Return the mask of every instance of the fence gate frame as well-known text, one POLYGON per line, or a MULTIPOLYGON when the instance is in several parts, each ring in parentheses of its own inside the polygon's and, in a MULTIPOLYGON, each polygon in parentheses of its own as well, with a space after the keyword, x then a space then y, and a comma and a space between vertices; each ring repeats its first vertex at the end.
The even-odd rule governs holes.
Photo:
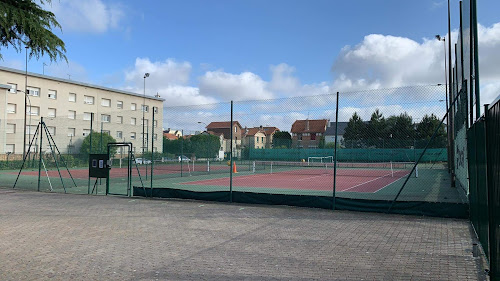
POLYGON ((127 187, 126 194, 117 193, 113 193, 109 192, 110 173, 108 171, 108 176, 106 180, 106 195, 114 195, 131 197, 133 196, 132 185, 132 163, 133 153, 132 155, 133 148, 133 144, 130 142, 111 142, 107 144, 107 151, 108 159, 110 159, 109 171, 111 171, 112 167, 112 162, 110 152, 112 147, 126 147, 128 148, 127 155, 127 187))

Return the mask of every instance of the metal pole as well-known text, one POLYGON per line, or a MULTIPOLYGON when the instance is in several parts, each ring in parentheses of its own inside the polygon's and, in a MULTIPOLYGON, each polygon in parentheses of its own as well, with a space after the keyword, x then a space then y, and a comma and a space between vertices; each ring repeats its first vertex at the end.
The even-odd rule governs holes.
POLYGON ((155 111, 153 107, 152 114, 152 132, 153 136, 151 139, 152 154, 151 159, 151 164, 150 181, 150 186, 151 192, 152 194, 153 182, 153 175, 154 157, 154 129, 155 111))
MULTIPOLYGON (((148 145, 147 143, 149 135, 149 127, 146 127, 146 135, 145 139, 146 147, 146 151, 147 153, 149 149, 148 149, 147 145, 148 145)), ((148 178, 148 166, 146 161, 145 160, 144 155, 143 157, 143 164, 145 164, 145 171, 146 181, 148 178)))
MULTIPOLYGON (((463 85, 464 80, 466 80, 464 76, 464 48, 463 31, 463 27, 462 10, 463 10, 462 6, 463 2, 461 1, 459 2, 460 14, 460 54, 461 74, 461 82, 460 87, 463 88, 464 83, 463 85)), ((468 112, 469 108, 468 107, 469 99, 466 93, 465 95, 465 104, 463 107, 465 110, 465 117, 466 127, 464 128, 468 129, 469 127, 469 123, 468 112)), ((467 91, 467 88, 464 89, 467 91)))
POLYGON ((454 108, 452 107, 453 95, 453 89, 452 85, 453 81, 452 76, 452 57, 451 28, 450 5, 450 0, 448 0, 448 80, 450 85, 448 89, 448 99, 449 107, 451 114, 449 114, 449 129, 448 133, 450 137, 450 162, 449 162, 451 174, 451 186, 454 187, 455 185, 454 156, 454 108))
POLYGON ((473 42, 474 58, 473 56, 474 64, 474 74, 476 75, 469 80, 474 81, 475 90, 476 106, 476 118, 479 118, 481 114, 480 113, 481 109, 480 102, 480 95, 479 74, 479 70, 478 59, 479 61, 478 52, 478 43, 477 24, 477 1, 471 1, 471 10, 473 10, 471 20, 472 21, 471 26, 471 30, 473 34, 473 42))
POLYGON ((180 158, 181 172, 181 178, 183 175, 183 146, 184 134, 182 129, 181 132, 181 154, 180 158))
POLYGON ((38 180, 38 185, 37 190, 40 191, 40 177, 41 173, 42 157, 42 149, 43 131, 42 127, 43 125, 43 117, 41 117, 40 126, 40 142, 39 155, 38 180))
POLYGON ((232 202, 232 185, 233 169, 232 171, 233 165, 233 101, 231 101, 231 105, 230 128, 230 191, 230 196, 229 201, 232 202))
MULTIPOLYGON (((92 154, 92 141, 93 125, 93 121, 94 113, 91 113, 90 126, 90 134, 89 139, 90 143, 89 152, 89 156, 92 154)), ((88 194, 90 194, 90 174, 89 172, 88 179, 88 194)), ((90 158, 90 157, 87 158, 91 159, 90 158)))
POLYGON ((26 118, 27 110, 27 93, 28 95, 27 86, 27 78, 28 74, 27 70, 28 64, 28 56, 27 54, 28 46, 25 46, 26 59, 25 60, 26 65, 25 66, 25 89, 24 106, 24 130, 23 137, 24 135, 23 142, 23 157, 26 153, 26 128, 27 122, 26 118))
POLYGON ((337 154, 338 134, 338 111, 339 105, 338 107, 339 99, 339 92, 337 92, 336 101, 336 112, 335 127, 334 156, 334 167, 333 184, 333 188, 332 209, 335 210, 336 198, 336 185, 337 165, 337 154))

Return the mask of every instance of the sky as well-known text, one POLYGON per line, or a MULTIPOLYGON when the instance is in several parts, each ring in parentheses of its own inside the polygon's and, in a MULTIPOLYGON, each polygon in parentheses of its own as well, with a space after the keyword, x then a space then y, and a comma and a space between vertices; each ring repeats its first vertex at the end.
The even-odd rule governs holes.
MULTIPOLYGON (((445 83, 443 43, 434 38, 435 34, 447 35, 447 1, 437 0, 402 1, 398 0, 314 1, 266 0, 213 0, 157 1, 58 0, 45 7, 54 12, 63 29, 54 31, 66 44, 68 61, 51 62, 47 57, 31 58, 28 63, 28 71, 131 91, 143 94, 144 73, 149 72, 150 76, 146 81, 146 95, 158 93, 165 100, 164 107, 244 100, 307 96, 354 91, 445 83)), ((480 73, 481 77, 481 103, 490 102, 500 94, 500 18, 497 13, 500 9, 500 0, 478 0, 480 73)), ((0 50, 4 58, 0 65, 24 70, 25 54, 3 46, 0 50)), ((459 19, 458 1, 451 0, 452 22, 452 43, 456 42, 459 19)))

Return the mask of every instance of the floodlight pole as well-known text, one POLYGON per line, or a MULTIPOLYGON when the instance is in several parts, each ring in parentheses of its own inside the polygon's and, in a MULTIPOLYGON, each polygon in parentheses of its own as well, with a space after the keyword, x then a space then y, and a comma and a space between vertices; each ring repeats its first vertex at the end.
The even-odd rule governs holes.
POLYGON ((332 205, 332 209, 335 210, 335 206, 336 202, 335 203, 336 193, 336 185, 337 165, 337 155, 338 135, 338 112, 339 104, 338 106, 339 100, 339 92, 337 92, 336 101, 336 110, 335 129, 335 134, 334 153, 334 166, 333 185, 333 192, 332 205))
MULTIPOLYGON (((146 95, 145 90, 146 84, 146 78, 148 78, 150 74, 149 73, 145 73, 143 79, 144 77, 144 86, 143 88, 144 92, 143 99, 143 103, 141 107, 142 113, 142 164, 144 164, 145 160, 145 116, 145 110, 146 95)), ((146 168, 146 180, 147 178, 147 166, 146 168)))
POLYGON ((27 55, 28 46, 25 46, 26 59, 25 60, 25 91, 24 110, 24 125, 23 132, 24 130, 23 137, 24 135, 23 142, 23 156, 26 155, 26 121, 27 107, 27 93, 28 95, 27 86, 27 78, 28 74, 27 70, 28 64, 28 53, 27 55))

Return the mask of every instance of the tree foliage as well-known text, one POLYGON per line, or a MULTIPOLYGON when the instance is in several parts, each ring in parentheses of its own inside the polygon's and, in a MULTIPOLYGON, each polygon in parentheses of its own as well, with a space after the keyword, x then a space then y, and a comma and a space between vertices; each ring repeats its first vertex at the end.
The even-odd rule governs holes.
MULTIPOLYGON (((80 148, 80 154, 84 159, 88 159, 88 155, 91 153, 95 154, 98 153, 107 153, 107 144, 113 142, 117 141, 110 135, 106 133, 101 133, 93 131, 93 132, 85 137, 80 148), (90 138, 92 135, 92 149, 90 149, 90 138), (102 137, 102 144, 101 141, 101 135, 102 137)), ((115 155, 117 151, 117 147, 111 147, 110 154, 111 156, 115 155)))
MULTIPOLYGON (((51 61, 56 61, 60 59, 68 60, 65 55, 66 50, 64 42, 50 30, 54 28, 62 29, 55 16, 52 12, 44 10, 37 2, 43 5, 46 3, 50 4, 52 0, 39 0, 36 2, 33 0, 0 0, 0 47, 7 47, 12 46, 17 52, 21 51, 23 46, 30 48, 30 57, 34 56, 38 58, 47 54, 51 61)), ((3 57, 0 52, 0 59, 3 57)))
POLYGON ((164 137, 163 142, 163 152, 170 154, 179 155, 181 154, 195 156, 198 158, 214 158, 218 156, 218 152, 220 148, 220 140, 218 136, 205 134, 198 134, 200 135, 195 135, 188 138, 181 138, 174 140, 169 140, 164 137))
POLYGON ((285 131, 278 131, 274 133, 272 142, 273 144, 273 148, 290 148, 292 143, 292 138, 289 132, 285 131))
MULTIPOLYGON (((414 123, 412 116, 405 112, 399 115, 388 116, 387 120, 377 108, 371 115, 370 121, 364 122, 356 112, 351 117, 343 135, 343 145, 348 148, 359 147, 386 148, 408 148, 413 147, 422 148, 430 141, 433 134, 440 124, 440 120, 433 114, 424 116, 419 124, 414 123)), ((445 147, 447 136, 444 126, 441 125, 436 136, 430 143, 430 147, 445 147)))

